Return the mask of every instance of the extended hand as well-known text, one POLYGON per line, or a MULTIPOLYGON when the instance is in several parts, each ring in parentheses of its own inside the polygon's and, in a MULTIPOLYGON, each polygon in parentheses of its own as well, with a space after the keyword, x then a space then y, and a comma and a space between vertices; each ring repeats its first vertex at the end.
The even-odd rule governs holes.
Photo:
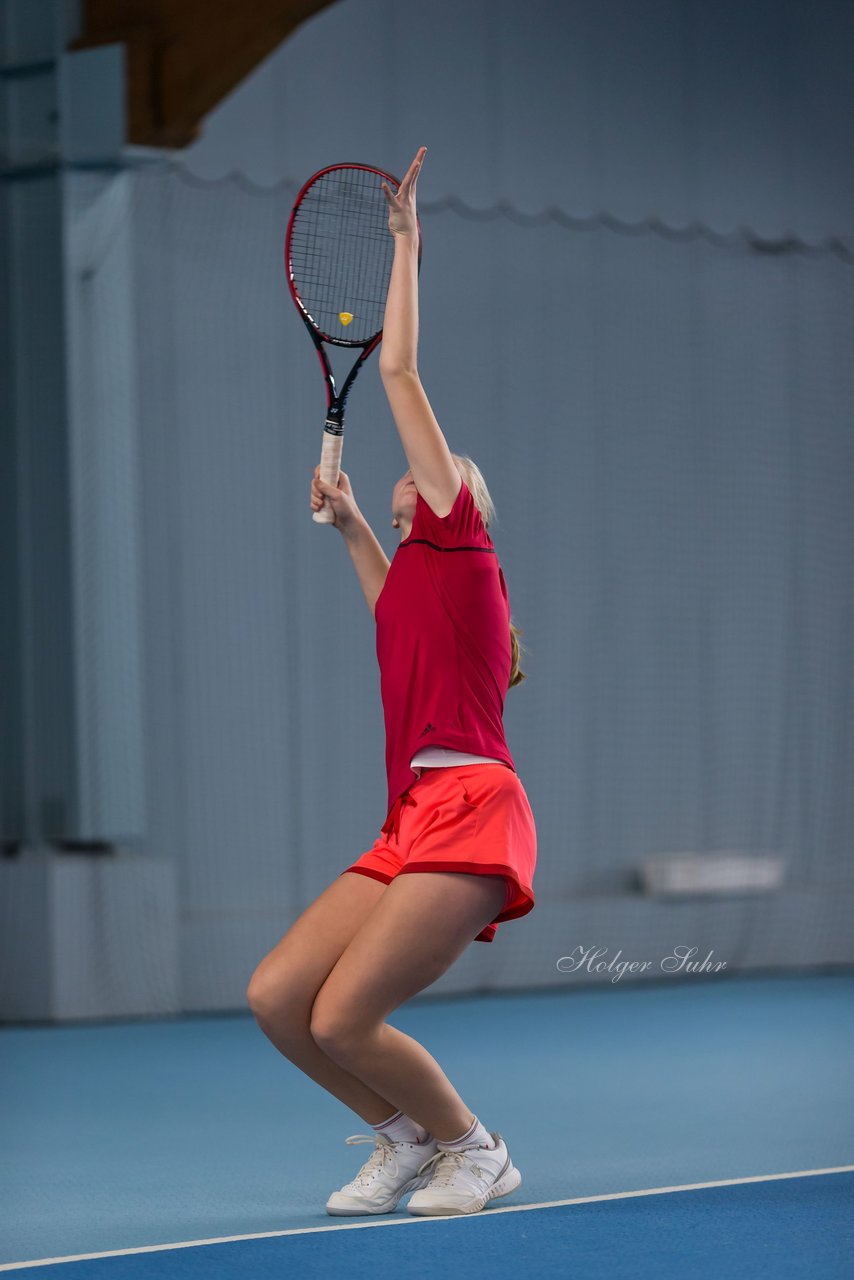
POLYGON ((353 525, 358 519, 360 512, 355 500, 348 475, 340 469, 337 487, 327 484, 320 479, 320 467, 318 463, 314 470, 314 476, 311 483, 311 492, 310 505, 316 513, 327 499, 332 509, 334 518, 332 524, 343 532, 353 525))
POLYGON ((400 185, 397 193, 393 194, 384 180, 381 185, 389 207, 389 229, 393 234, 405 237, 417 238, 416 205, 416 183, 427 148, 423 145, 418 151, 400 185))

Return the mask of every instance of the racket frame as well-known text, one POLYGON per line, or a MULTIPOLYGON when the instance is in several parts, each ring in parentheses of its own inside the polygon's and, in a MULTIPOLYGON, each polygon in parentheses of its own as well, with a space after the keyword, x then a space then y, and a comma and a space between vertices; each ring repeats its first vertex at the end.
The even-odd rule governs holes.
MULTIPOLYGON (((329 485, 337 487, 343 443, 344 414, 348 395, 359 370, 382 340, 382 328, 369 338, 359 341, 329 334, 315 321, 302 299, 294 279, 291 254, 292 233, 300 205, 308 189, 319 179, 328 173, 344 169, 356 170, 373 174, 398 190, 401 182, 394 175, 370 165, 344 162, 324 167, 309 178, 299 191, 290 214, 285 237, 285 275, 292 298, 312 340, 321 365, 326 388, 327 408, 320 462, 320 478, 329 485), (363 348, 339 390, 324 347, 325 343, 346 348, 363 348)), ((333 523, 334 514, 328 501, 324 499, 323 507, 312 515, 316 523, 333 523)), ((418 232, 418 269, 420 274, 422 242, 420 219, 416 219, 418 232)))

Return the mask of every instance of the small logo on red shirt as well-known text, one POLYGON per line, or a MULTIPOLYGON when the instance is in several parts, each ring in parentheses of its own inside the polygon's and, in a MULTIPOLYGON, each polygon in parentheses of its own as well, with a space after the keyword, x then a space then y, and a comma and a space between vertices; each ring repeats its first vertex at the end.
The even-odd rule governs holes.
POLYGON ((427 733, 431 731, 435 731, 435 727, 432 723, 428 722, 428 723, 419 736, 423 736, 427 733))

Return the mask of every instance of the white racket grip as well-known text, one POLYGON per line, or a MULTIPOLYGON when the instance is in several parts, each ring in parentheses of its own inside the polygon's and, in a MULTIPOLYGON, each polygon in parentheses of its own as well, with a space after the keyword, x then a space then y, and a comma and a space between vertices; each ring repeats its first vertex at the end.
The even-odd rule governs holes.
MULTIPOLYGON (((339 427, 335 433, 331 432, 328 423, 324 431, 320 464, 320 479, 333 487, 337 487, 340 469, 340 463, 343 445, 343 434, 339 427)), ((323 506, 317 511, 313 513, 313 520, 318 523, 333 523, 335 518, 334 513, 328 499, 324 498, 323 506)))

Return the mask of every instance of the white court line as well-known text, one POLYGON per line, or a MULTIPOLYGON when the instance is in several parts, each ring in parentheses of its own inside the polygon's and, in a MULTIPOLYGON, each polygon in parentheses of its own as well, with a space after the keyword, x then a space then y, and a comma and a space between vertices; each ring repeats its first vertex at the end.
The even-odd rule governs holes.
MULTIPOLYGON (((0 1264, 0 1272, 39 1266, 46 1266, 79 1261, 159 1252, 260 1239, 268 1239, 321 1232, 426 1224, 433 1222, 469 1221, 480 1215, 413 1216, 378 1222, 350 1222, 313 1227, 199 1240, 12 1263, 0 1264)), ((664 1194, 717 1187, 847 1172, 854 1172, 854 1165, 747 1177, 580 1197, 541 1203, 496 1207, 487 1211, 488 1215, 551 1208, 644 1196, 664 1194)))

